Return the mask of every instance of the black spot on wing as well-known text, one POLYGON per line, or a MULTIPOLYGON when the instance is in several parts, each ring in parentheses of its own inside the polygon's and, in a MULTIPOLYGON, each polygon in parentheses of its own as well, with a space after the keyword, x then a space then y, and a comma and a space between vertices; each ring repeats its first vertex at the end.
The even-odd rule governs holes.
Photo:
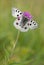
POLYGON ((31 26, 33 24, 28 24, 31 26))
POLYGON ((16 11, 17 13, 17 10, 16 11))
POLYGON ((33 24, 36 25, 36 23, 33 24))
POLYGON ((32 23, 32 20, 31 21, 32 23))
POLYGON ((21 12, 20 15, 22 14, 21 12))
POLYGON ((20 12, 19 10, 18 13, 20 12))
POLYGON ((18 14, 17 16, 19 16, 18 14))
POLYGON ((27 27, 23 28, 26 29, 27 29, 27 27))
POLYGON ((33 22, 34 25, 37 25, 35 24, 37 23, 33 22))
POLYGON ((18 22, 15 24, 18 25, 18 22))

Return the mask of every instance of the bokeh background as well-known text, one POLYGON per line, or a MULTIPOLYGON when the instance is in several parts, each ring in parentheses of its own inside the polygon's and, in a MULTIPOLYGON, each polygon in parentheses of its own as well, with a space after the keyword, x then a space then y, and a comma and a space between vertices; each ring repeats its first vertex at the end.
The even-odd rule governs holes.
POLYGON ((0 65, 44 65, 44 0, 0 0, 0 65), (15 7, 21 10, 22 11, 28 11, 33 15, 33 19, 37 21, 38 25, 38 28, 35 30, 29 30, 29 31, 24 33, 20 32, 19 37, 17 41, 16 47, 13 52, 12 49, 14 45, 18 34, 18 29, 17 31, 13 25, 13 23, 15 19, 16 18, 12 17, 12 12, 11 11, 12 7, 15 7))

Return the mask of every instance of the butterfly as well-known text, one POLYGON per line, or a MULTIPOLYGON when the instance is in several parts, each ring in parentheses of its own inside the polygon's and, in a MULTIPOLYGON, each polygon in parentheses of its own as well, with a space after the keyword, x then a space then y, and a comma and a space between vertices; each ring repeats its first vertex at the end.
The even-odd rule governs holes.
POLYGON ((16 19, 13 24, 14 25, 16 29, 20 30, 22 32, 26 32, 30 29, 36 29, 38 26, 37 22, 33 20, 33 18, 31 14, 27 12, 22 12, 18 9, 16 8, 12 8, 12 16, 15 17, 16 17, 16 19))

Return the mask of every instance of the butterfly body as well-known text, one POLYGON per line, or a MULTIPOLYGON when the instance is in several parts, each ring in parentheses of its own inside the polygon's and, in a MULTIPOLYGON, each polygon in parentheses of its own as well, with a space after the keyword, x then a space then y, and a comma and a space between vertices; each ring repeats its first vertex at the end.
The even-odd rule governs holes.
POLYGON ((39 26, 38 25, 33 19, 32 21, 32 15, 30 13, 26 12, 21 12, 20 10, 13 8, 12 11, 12 15, 17 18, 14 22, 14 24, 15 28, 21 31, 22 32, 26 32, 30 29, 35 29, 39 26))
POLYGON ((28 21, 30 19, 27 18, 23 15, 20 23, 21 27, 24 27, 28 21))

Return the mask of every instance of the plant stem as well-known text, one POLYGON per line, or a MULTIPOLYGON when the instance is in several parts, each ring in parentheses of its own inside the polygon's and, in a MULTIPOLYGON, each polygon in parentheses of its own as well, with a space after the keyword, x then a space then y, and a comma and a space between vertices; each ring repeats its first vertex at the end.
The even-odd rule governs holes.
POLYGON ((14 46, 13 44, 13 50, 12 48, 13 52, 15 48, 18 41, 19 36, 20 32, 19 30, 17 36, 14 46))
POLYGON ((20 32, 19 30, 17 36, 17 37, 12 49, 11 53, 8 59, 8 61, 9 61, 14 52, 14 50, 18 41, 19 36, 20 32))

